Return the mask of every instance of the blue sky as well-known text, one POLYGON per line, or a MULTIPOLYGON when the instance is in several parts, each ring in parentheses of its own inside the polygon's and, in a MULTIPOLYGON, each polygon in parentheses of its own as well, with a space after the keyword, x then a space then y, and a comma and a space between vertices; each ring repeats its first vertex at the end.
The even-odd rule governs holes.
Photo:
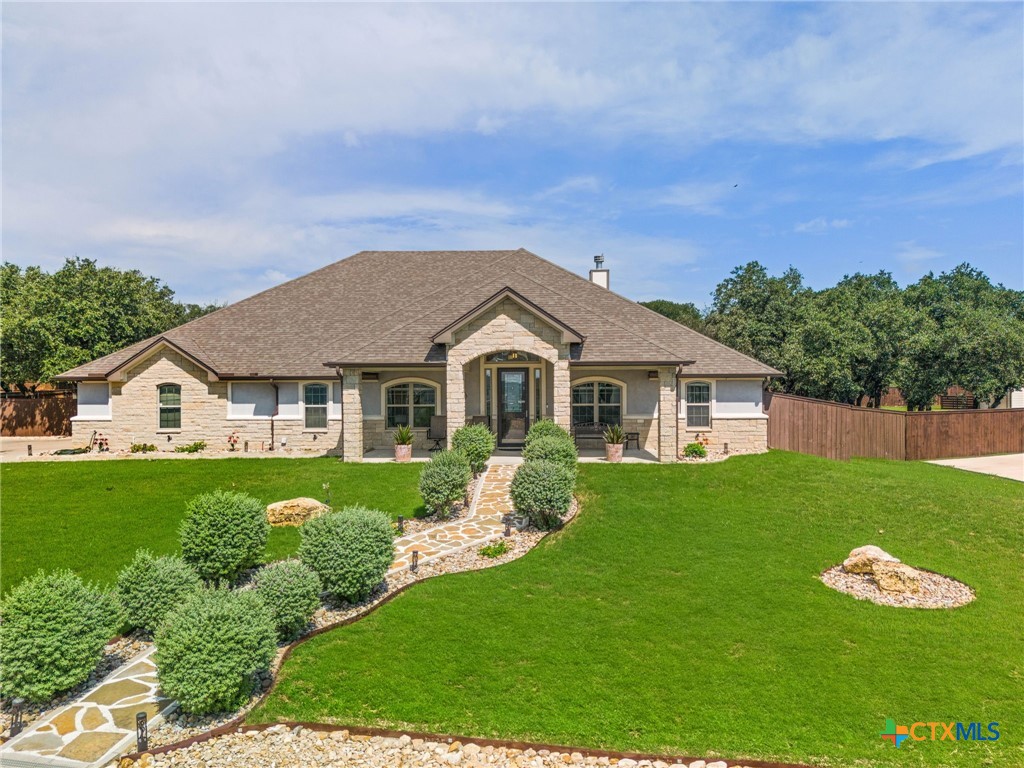
POLYGON ((968 261, 1011 288, 1024 289, 1024 21, 1021 4, 827 4, 85 5, 3 4, 3 258, 53 268, 73 254, 159 276, 188 301, 230 302, 363 249, 525 248, 582 273, 602 251, 615 289, 635 299, 666 298, 706 305, 714 286, 738 265, 757 258, 775 273, 794 264, 813 287, 829 286, 848 272, 887 269, 902 283, 968 261))

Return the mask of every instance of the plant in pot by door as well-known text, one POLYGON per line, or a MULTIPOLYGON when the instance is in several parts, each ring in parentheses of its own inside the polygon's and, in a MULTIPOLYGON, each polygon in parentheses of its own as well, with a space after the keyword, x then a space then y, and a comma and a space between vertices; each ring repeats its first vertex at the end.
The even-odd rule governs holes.
POLYGON ((414 438, 412 430, 408 425, 401 425, 393 432, 395 459, 396 462, 410 462, 412 455, 412 449, 414 438))
POLYGON ((607 462, 616 463, 621 462, 623 454, 623 448, 626 440, 626 436, 621 426, 617 425, 612 425, 606 429, 603 436, 605 441, 606 455, 607 462))

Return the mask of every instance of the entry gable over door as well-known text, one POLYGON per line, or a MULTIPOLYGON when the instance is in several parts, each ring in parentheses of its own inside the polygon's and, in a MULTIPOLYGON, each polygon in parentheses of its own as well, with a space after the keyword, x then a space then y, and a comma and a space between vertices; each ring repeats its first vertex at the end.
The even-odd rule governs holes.
POLYGON ((550 313, 529 300, 509 287, 505 287, 492 296, 437 332, 432 338, 434 343, 450 345, 456 343, 457 332, 503 301, 511 301, 560 333, 562 344, 575 344, 582 343, 584 339, 582 335, 550 313))

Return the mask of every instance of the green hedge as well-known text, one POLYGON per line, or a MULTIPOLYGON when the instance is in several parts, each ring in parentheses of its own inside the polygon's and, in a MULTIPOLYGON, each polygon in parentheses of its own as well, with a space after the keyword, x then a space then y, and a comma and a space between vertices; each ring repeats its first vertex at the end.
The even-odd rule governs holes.
POLYGON ((394 558, 394 530, 390 519, 384 512, 354 506, 307 521, 300 528, 299 558, 316 573, 326 591, 337 598, 352 603, 368 597, 384 577, 394 558))

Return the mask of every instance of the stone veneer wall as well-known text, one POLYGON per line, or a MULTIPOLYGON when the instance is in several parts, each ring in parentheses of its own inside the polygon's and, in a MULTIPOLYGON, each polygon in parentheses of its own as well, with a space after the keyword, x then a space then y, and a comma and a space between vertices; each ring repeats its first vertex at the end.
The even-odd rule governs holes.
POLYGON ((680 450, 688 443, 693 442, 698 434, 707 436, 709 447, 721 450, 727 442, 731 451, 741 451, 755 453, 767 452, 767 418, 729 418, 713 418, 711 430, 684 431, 684 425, 680 422, 679 444, 680 450))
MULTIPOLYGON (((209 450, 228 450, 227 438, 234 433, 239 436, 238 451, 242 451, 244 442, 249 441, 250 452, 260 451, 261 442, 266 449, 270 443, 271 425, 269 419, 227 419, 228 383, 210 382, 206 371, 175 352, 165 349, 144 360, 128 373, 127 382, 111 382, 111 420, 73 420, 72 425, 73 437, 79 442, 86 443, 94 430, 108 438, 111 450, 128 450, 133 442, 154 444, 161 451, 198 441, 206 441, 209 450), (181 385, 182 398, 181 430, 162 430, 158 428, 158 385, 169 383, 181 385)), ((287 449, 341 455, 342 421, 330 419, 327 430, 307 431, 301 418, 293 420, 274 419, 275 448, 280 448, 281 438, 287 438, 287 449)))

